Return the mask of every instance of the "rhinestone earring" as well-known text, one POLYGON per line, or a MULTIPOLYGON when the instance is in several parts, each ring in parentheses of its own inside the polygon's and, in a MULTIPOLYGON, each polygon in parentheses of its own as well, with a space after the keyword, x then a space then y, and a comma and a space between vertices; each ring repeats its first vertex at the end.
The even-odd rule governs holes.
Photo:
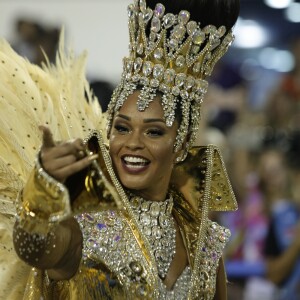
POLYGON ((175 159, 175 163, 179 163, 184 161, 186 158, 188 154, 188 150, 186 149, 182 150, 181 149, 181 154, 175 159))

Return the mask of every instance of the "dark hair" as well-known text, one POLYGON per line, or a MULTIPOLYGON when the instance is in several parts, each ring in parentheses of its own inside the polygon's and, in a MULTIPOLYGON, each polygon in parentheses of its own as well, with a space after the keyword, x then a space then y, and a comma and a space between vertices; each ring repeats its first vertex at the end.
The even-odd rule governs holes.
MULTIPOLYGON (((239 15, 240 7, 240 0, 146 0, 147 6, 151 8, 151 9, 155 9, 156 4, 160 3, 164 5, 166 9, 166 13, 172 13, 176 15, 182 10, 186 10, 190 12, 190 19, 200 23, 200 27, 203 28, 208 25, 213 25, 217 27, 225 26, 227 31, 228 31, 233 27, 236 22, 239 15)), ((175 112, 175 117, 181 125, 182 115, 181 107, 178 105, 175 112)))
POLYGON ((224 25, 228 31, 233 27, 237 20, 239 14, 240 6, 240 0, 146 0, 147 4, 150 8, 154 9, 157 3, 161 3, 165 6, 168 13, 178 14, 182 10, 186 10, 190 12, 191 16, 191 20, 201 23, 202 28, 208 25, 214 25, 217 27, 224 25))

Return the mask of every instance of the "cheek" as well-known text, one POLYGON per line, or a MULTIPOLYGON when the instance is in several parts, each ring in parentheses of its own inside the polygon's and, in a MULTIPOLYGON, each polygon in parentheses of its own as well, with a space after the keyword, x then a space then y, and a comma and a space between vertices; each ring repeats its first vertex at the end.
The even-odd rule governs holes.
POLYGON ((121 139, 116 137, 116 135, 112 134, 110 135, 109 144, 109 151, 112 158, 114 158, 112 157, 118 153, 121 146, 121 139))
POLYGON ((174 144, 172 140, 168 141, 166 141, 159 144, 152 144, 152 149, 153 153, 156 153, 157 159, 160 160, 161 164, 164 165, 168 164, 173 161, 175 155, 174 150, 174 144))

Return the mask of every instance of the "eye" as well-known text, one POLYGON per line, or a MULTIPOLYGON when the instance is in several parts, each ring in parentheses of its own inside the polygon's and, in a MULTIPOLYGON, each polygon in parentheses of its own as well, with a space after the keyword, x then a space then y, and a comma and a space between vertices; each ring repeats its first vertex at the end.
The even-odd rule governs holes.
POLYGON ((126 126, 122 125, 116 125, 115 124, 114 129, 121 134, 124 134, 129 132, 129 130, 126 126))
POLYGON ((160 129, 150 129, 147 131, 147 135, 153 137, 158 137, 163 135, 164 133, 164 131, 160 129))

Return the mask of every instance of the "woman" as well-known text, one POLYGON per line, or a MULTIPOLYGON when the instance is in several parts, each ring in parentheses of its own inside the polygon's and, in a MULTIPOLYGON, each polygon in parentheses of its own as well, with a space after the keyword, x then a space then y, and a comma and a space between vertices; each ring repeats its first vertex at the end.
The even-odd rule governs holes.
POLYGON ((299 208, 297 202, 291 196, 289 167, 285 158, 285 153, 281 150, 274 147, 264 149, 260 155, 260 187, 268 215, 269 221, 266 231, 263 253, 265 257, 265 271, 266 278, 276 285, 279 289, 274 290, 277 294, 278 299, 297 299, 299 294, 300 278, 299 262, 300 244, 297 238, 299 231, 299 208))
POLYGON ((201 103, 207 88, 206 76, 210 74, 215 63, 226 51, 232 40, 231 28, 236 21, 239 5, 238 1, 201 1, 188 3, 163 1, 164 5, 140 0, 129 6, 130 56, 124 59, 124 69, 121 82, 115 91, 109 106, 107 128, 109 151, 105 147, 102 135, 98 132, 93 132, 83 141, 79 139, 56 143, 49 128, 42 126, 43 142, 35 167, 20 194, 17 203, 17 219, 14 229, 14 248, 20 258, 34 268, 29 277, 25 294, 26 299, 44 298, 51 299, 226 299, 226 278, 222 258, 222 251, 229 236, 229 231, 208 219, 208 210, 227 210, 236 209, 236 203, 218 149, 211 147, 192 148, 199 121, 201 103))

